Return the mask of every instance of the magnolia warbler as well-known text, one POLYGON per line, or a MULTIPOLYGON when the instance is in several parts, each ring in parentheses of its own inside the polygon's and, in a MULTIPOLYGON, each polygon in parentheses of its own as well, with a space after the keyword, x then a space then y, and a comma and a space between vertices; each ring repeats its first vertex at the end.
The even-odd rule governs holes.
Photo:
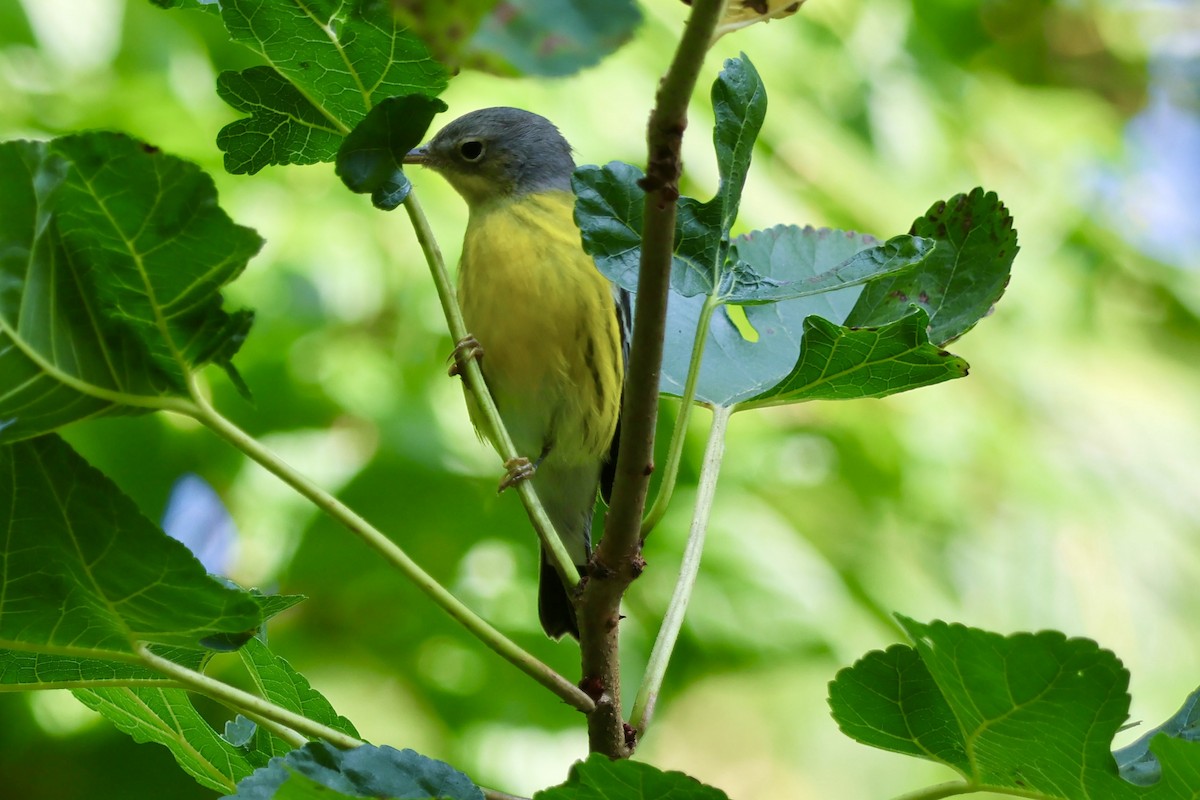
MULTIPOLYGON (((482 372, 519 454, 529 457, 525 473, 533 473, 534 487, 566 548, 582 573, 590 555, 590 532, 598 488, 603 481, 605 498, 610 487, 630 327, 630 295, 607 281, 584 250, 573 218, 574 198, 570 181, 574 166, 570 146, 549 120, 521 109, 498 107, 469 113, 448 124, 429 143, 408 153, 404 163, 425 165, 442 175, 467 202, 469 213, 458 276, 458 292, 466 327, 478 344, 482 372)), ((574 606, 544 550, 540 556, 539 615, 543 629, 553 639, 579 635, 574 606)), ((468 405, 475 427, 485 431, 477 408, 468 392, 468 405)), ((511 471, 501 488, 525 475, 511 471)))

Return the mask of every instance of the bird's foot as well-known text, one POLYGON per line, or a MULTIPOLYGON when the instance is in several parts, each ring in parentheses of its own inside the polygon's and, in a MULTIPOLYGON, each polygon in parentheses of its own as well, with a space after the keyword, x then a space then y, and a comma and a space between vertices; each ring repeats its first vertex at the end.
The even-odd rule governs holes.
POLYGON ((457 342, 451 356, 453 362, 448 369, 448 375, 452 377, 462 374, 467 362, 471 359, 481 360, 484 354, 483 349, 477 339, 469 334, 457 342))
POLYGON ((537 465, 530 462, 528 458, 522 457, 516 457, 506 461, 504 465, 507 471, 497 488, 499 493, 532 477, 536 471, 537 465))

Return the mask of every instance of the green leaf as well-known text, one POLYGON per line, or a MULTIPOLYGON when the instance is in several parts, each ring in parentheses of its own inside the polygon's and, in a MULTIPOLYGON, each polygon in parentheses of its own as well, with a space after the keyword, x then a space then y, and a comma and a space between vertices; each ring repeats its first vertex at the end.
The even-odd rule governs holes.
POLYGON ((420 143, 434 116, 448 109, 442 101, 419 94, 389 98, 376 105, 345 139, 337 153, 336 172, 346 186, 356 193, 371 193, 373 205, 384 210, 393 210, 408 196, 412 185, 402 171, 403 161, 408 152, 420 143))
MULTIPOLYGON (((17 650, 0 649, 0 692, 43 689, 86 688, 115 685, 173 683, 156 671, 137 663, 119 662, 97 658, 17 650)), ((196 671, 200 670, 212 655, 212 651, 198 648, 155 646, 150 648, 159 656, 196 671)), ((264 595, 252 589, 249 596, 259 605, 264 621, 303 600, 303 596, 287 595, 264 595)), ((245 638, 244 631, 229 636, 236 642, 245 638)), ((231 582, 223 581, 228 587, 238 590, 231 582)))
POLYGON ((314 742, 276 759, 241 782, 232 798, 239 800, 329 800, 333 798, 370 798, 384 800, 483 800, 483 793, 464 775, 445 763, 418 754, 413 751, 365 745, 344 752, 324 743, 314 742))
POLYGON ((151 3, 164 9, 176 9, 178 8, 214 12, 219 14, 219 0, 151 0, 151 3))
POLYGON ((42 434, 75 420, 106 413, 160 405, 164 396, 186 394, 185 374, 213 361, 232 371, 230 360, 246 336, 252 315, 222 311, 221 287, 238 275, 263 242, 252 230, 234 224, 218 206, 212 180, 194 165, 119 134, 90 133, 42 143, 14 142, 0 144, 0 181, 6 187, 0 202, 0 388, 0 442, 42 434))
POLYGON ((178 689, 143 687, 127 688, 76 689, 73 694, 85 705, 101 714, 119 729, 141 743, 153 742, 168 748, 182 769, 203 786, 222 793, 232 792, 238 781, 252 774, 253 767, 241 750, 223 739, 200 715, 191 703, 186 691, 178 689))
POLYGON ((236 110, 251 115, 227 124, 218 134, 217 145, 224 154, 224 169, 233 174, 253 174, 270 165, 298 164, 302 165, 330 161, 334 156, 345 135, 341 127, 327 117, 299 90, 271 67, 257 66, 240 72, 224 71, 217 78, 217 94, 236 110))
MULTIPOLYGON (((765 231, 755 231, 738 238, 732 243, 731 258, 735 265, 727 274, 719 292, 722 302, 742 305, 771 303, 825 293, 876 280, 888 275, 909 269, 923 261, 934 248, 933 240, 905 235, 894 237, 885 243, 859 250, 836 266, 807 278, 790 280, 769 277, 794 272, 812 273, 814 265, 824 260, 816 251, 829 240, 829 235, 821 236, 811 228, 779 225, 765 231)), ((842 235, 852 242, 859 238, 853 232, 842 235)))
MULTIPOLYGON (((674 291, 686 297, 714 293, 733 264, 729 260, 729 232, 737 213, 755 139, 765 117, 766 97, 762 82, 747 56, 727 60, 711 91, 716 123, 713 134, 720 176, 717 194, 706 203, 686 196, 679 198, 671 284, 674 291)), ((600 271, 612 281, 631 291, 636 291, 645 194, 640 184, 644 177, 639 169, 617 161, 603 167, 585 166, 576 170, 571 181, 577 197, 575 218, 581 232, 584 249, 593 256, 600 271)))
MULTIPOLYGON (((175 684, 160 673, 140 664, 74 656, 18 650, 0 649, 0 692, 50 689, 83 688, 138 684, 175 684)), ((193 669, 199 669, 211 653, 198 649, 153 647, 154 653, 193 669)))
POLYGON ((469 30, 472 23, 477 26, 461 59, 463 65, 508 75, 565 76, 593 65, 628 41, 641 20, 641 15, 634 0, 611 0, 601 3, 572 0, 506 0, 479 22, 480 3, 468 3, 468 12, 462 23, 469 30))
POLYGON ((1200 688, 1190 694, 1179 711, 1161 725, 1149 730, 1133 743, 1113 752, 1121 776, 1131 783, 1142 786, 1152 785, 1160 779, 1163 768, 1151 748, 1152 744, 1160 734, 1190 742, 1200 742, 1200 688))
MULTIPOLYGON (((350 721, 337 713, 327 699, 310 685, 306 678, 291 667, 287 661, 271 651, 263 641, 256 637, 247 642, 238 652, 260 696, 277 705, 353 737, 359 738, 358 732, 350 721)), ((294 748, 260 727, 255 733, 254 751, 272 756, 285 754, 294 748)))
POLYGON ((1164 778, 1150 794, 1120 779, 1109 745, 1129 712, 1128 674, 1116 657, 1088 639, 1069 639, 1059 632, 1021 633, 1006 637, 985 631, 938 622, 923 624, 899 617, 915 646, 898 646, 870 654, 838 674, 830 685, 829 704, 842 732, 865 744, 944 763, 963 775, 969 788, 1067 800, 1196 797, 1192 776, 1200 775, 1200 744, 1156 737, 1150 747, 1164 762, 1164 778))
MULTIPOLYGON (((697 400, 717 405, 732 405, 762 395, 781 383, 797 365, 807 318, 816 315, 840 323, 853 307, 862 289, 858 286, 852 286, 770 304, 746 306, 741 328, 725 307, 716 309, 710 322, 704 356, 697 381, 697 400)), ((806 285, 809 281, 819 283, 863 252, 877 248, 879 241, 867 235, 822 229, 781 226, 734 239, 733 251, 752 260, 759 279, 786 285, 806 285)), ((704 296, 685 298, 672 293, 669 302, 661 386, 663 392, 679 395, 683 391, 699 316, 706 301, 704 296)))
POLYGON ((57 437, 47 436, 0 448, 0 487, 7 499, 0 507, 0 572, 4 581, 0 601, 0 647, 47 654, 133 661, 135 644, 142 641, 196 648, 205 638, 220 635, 248 639, 262 622, 260 607, 248 593, 227 588, 208 576, 190 552, 142 516, 131 501, 57 437))
POLYGON ((660 770, 648 764, 628 760, 612 761, 598 754, 592 754, 588 759, 572 766, 568 779, 564 784, 535 793, 534 800, 728 800, 728 796, 718 789, 708 786, 681 772, 660 770))
POLYGON ((922 269, 871 284, 863 293, 845 324, 855 326, 883 325, 906 315, 911 304, 924 309, 930 318, 930 341, 945 344, 963 335, 988 313, 1001 296, 1008 282, 1012 263, 1018 250, 1017 235, 1011 216, 996 194, 977 189, 934 204, 926 214, 913 222, 911 234, 935 239, 938 245, 922 269))
POLYGON ((969 367, 964 360, 929 343, 927 334, 928 318, 922 309, 913 309, 909 315, 882 327, 858 329, 836 325, 818 316, 805 319, 800 358, 793 369, 778 385, 742 404, 742 409, 821 399, 836 400, 881 397, 966 376, 969 367))
POLYGON ((364 118, 369 110, 387 97, 417 93, 434 96, 446 88, 447 71, 431 58, 424 44, 400 26, 385 0, 348 3, 331 0, 225 0, 221 4, 222 19, 231 37, 259 53, 269 65, 221 77, 221 94, 239 110, 251 112, 251 118, 227 125, 218 136, 218 145, 226 154, 226 165, 231 171, 254 172, 269 164, 326 162, 334 157, 339 140, 364 118))

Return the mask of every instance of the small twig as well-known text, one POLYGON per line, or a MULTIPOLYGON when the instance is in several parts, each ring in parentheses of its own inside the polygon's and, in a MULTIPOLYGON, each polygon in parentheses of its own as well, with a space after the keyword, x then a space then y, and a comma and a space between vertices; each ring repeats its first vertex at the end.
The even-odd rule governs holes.
POLYGON ((640 738, 649 726, 671 655, 679 634, 698 574, 716 486, 723 455, 726 427, 733 410, 729 407, 715 407, 702 464, 693 518, 676 585, 661 627, 648 661, 644 677, 632 710, 630 722, 640 738))

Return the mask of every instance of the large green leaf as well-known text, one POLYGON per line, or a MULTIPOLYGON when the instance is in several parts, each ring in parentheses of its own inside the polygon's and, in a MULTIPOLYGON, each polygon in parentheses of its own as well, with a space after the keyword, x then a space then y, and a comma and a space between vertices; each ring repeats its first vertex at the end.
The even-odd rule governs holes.
POLYGON ((663 771, 645 763, 626 760, 614 761, 594 753, 586 760, 572 766, 568 779, 565 783, 536 793, 533 800, 728 800, 726 793, 707 785, 683 773, 675 771, 663 771))
POLYGON ((923 310, 913 309, 907 316, 883 326, 859 329, 841 326, 815 315, 807 318, 804 323, 800 357, 793 369, 778 385, 742 404, 742 409, 821 399, 832 400, 881 397, 966 376, 969 367, 964 360, 930 343, 927 336, 928 318, 923 310))
POLYGON ((936 249, 921 269, 872 283, 864 292, 846 321, 850 326, 870 326, 886 324, 908 314, 912 304, 924 309, 930 318, 929 339, 943 345, 963 335, 988 313, 1001 296, 1009 280, 1011 266, 1018 250, 1017 235, 1011 216, 996 194, 977 188, 967 194, 959 194, 946 201, 939 201, 913 223, 911 234, 934 239, 937 243, 936 249))
MULTIPOLYGON (((729 261, 729 229, 735 221, 754 143, 766 112, 766 93, 758 74, 746 55, 728 61, 712 87, 712 100, 716 122, 713 135, 720 177, 716 195, 705 203, 689 197, 679 198, 671 285, 673 290, 686 297, 714 293, 722 282, 722 276, 735 265, 729 261)), ((575 171, 572 182, 577 198, 575 218, 580 228, 584 249, 595 258, 598 267, 607 277, 630 291, 636 291, 644 201, 641 170, 615 161, 605 167, 584 166, 575 171)))
MULTIPOLYGON (((171 683, 161 673, 137 663, 111 661, 106 653, 96 657, 6 649, 0 649, 0 692, 171 683)), ((193 670, 200 670, 213 654, 213 650, 196 647, 171 647, 156 645, 151 648, 158 656, 193 670)), ((287 595, 263 595, 252 589, 249 595, 258 605, 264 621, 302 601, 303 596, 287 595)), ((229 643, 236 644, 246 637, 244 632, 237 632, 229 643)))
POLYGON ((1128 674, 1115 656, 1086 639, 1069 639, 1057 631, 1007 636, 940 622, 925 624, 901 617, 901 623, 915 644, 868 654, 853 666, 839 672, 829 689, 829 703, 842 732, 862 743, 947 764, 962 775, 969 790, 1020 793, 1024 796, 1086 800, 1094 798, 1195 798, 1200 785, 1187 782, 1200 771, 1200 744, 1156 737, 1149 748, 1164 760, 1163 779, 1148 793, 1120 779, 1109 745, 1129 712, 1128 674))
POLYGON ((341 126, 322 112, 307 96, 271 67, 257 66, 239 72, 225 71, 218 76, 216 89, 219 96, 235 109, 250 115, 226 125, 219 133, 217 143, 224 154, 224 166, 232 174, 253 174, 270 165, 309 164, 331 161, 343 139, 344 132, 341 126))
POLYGON ((277 759, 241 782, 232 798, 239 800, 331 800, 335 798, 372 798, 380 800, 483 800, 483 793, 469 778, 446 763, 425 757, 413 751, 367 745, 344 751, 323 743, 311 743, 277 759))
POLYGON ((77 657, 135 661, 135 646, 142 641, 196 648, 218 641, 222 647, 247 640, 263 620, 259 605, 249 593, 228 588, 213 580, 185 547, 167 536, 139 513, 133 503, 56 436, 46 436, 0 448, 0 493, 7 499, 0 506, 0 573, 4 581, 0 597, 0 648, 77 657))
MULTIPOLYGON (((19 650, 0 649, 0 692, 157 684, 174 685, 173 681, 164 677, 161 673, 139 664, 94 658, 19 650)), ((154 647, 156 654, 192 669, 200 669, 212 652, 194 648, 166 648, 154 647)))
POLYGON ((269 65, 220 77, 221 95, 252 117, 227 125, 218 136, 218 145, 226 154, 226 168, 234 172, 255 172, 269 164, 326 162, 334 157, 340 140, 378 103, 387 97, 418 93, 433 96, 444 90, 448 78, 445 69, 431 58, 423 42, 402 28, 386 0, 368 0, 352 3, 335 0, 225 0, 221 4, 221 17, 232 38, 258 52, 269 65))
POLYGON ((137 407, 154 408, 164 396, 185 393, 185 374, 211 361, 228 367, 252 320, 249 312, 225 313, 219 289, 239 274, 262 241, 251 229, 235 225, 217 205, 213 181, 195 166, 120 134, 90 133, 42 143, 16 142, 0 143, 0 273, 0 442, 38 435, 78 419, 137 407))
MULTIPOLYGON (((310 685, 307 679, 293 668, 285 659, 271 651, 260 638, 255 637, 239 649, 239 656, 250 675, 258 694, 276 705, 358 739, 358 732, 350 721, 337 713, 327 699, 310 685)), ((290 745, 259 726, 254 732, 253 751, 270 756, 281 756, 293 749, 290 745)))
POLYGON ((346 186, 356 193, 371 193, 373 205, 383 210, 393 210, 408 196, 411 185, 402 168, 405 155, 420 143, 435 114, 445 111, 447 107, 442 101, 421 94, 389 98, 377 104, 343 141, 337 153, 336 172, 346 186))
POLYGON ((79 689, 73 693, 83 704, 96 711, 138 742, 160 744, 168 748, 182 769, 203 786, 224 793, 232 792, 238 781, 250 775, 254 768, 244 752, 221 737, 194 708, 186 691, 175 688, 137 687, 79 689))
POLYGON ((583 0, 507 0, 482 18, 478 13, 483 3, 469 3, 466 16, 455 15, 451 24, 456 32, 473 23, 477 26, 464 51, 450 58, 467 66, 513 75, 564 76, 593 65, 627 41, 641 21, 641 14, 634 0, 609 0, 602 2, 583 0))

